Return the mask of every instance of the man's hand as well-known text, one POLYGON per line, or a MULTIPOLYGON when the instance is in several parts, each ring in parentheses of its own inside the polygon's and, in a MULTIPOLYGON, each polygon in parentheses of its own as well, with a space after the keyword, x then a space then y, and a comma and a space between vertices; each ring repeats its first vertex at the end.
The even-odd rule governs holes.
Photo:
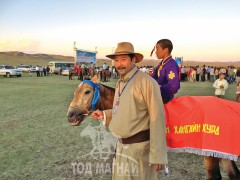
POLYGON ((149 166, 154 165, 155 167, 155 172, 157 172, 163 169, 163 165, 161 164, 150 164, 149 162, 149 166))
POLYGON ((155 164, 155 172, 157 172, 163 169, 163 165, 159 164, 155 164))
POLYGON ((103 118, 103 111, 97 110, 95 111, 91 114, 94 119, 97 120, 102 120, 103 118))

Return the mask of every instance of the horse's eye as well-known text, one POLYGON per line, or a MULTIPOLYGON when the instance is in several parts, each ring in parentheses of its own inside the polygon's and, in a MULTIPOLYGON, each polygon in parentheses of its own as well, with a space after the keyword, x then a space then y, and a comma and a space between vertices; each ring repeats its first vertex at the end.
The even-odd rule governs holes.
POLYGON ((85 92, 86 95, 90 93, 92 91, 89 90, 85 92))

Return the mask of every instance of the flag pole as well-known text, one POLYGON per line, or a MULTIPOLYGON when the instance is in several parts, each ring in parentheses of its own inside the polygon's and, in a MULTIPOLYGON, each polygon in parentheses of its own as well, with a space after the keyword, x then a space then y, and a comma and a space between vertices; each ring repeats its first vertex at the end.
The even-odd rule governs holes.
POLYGON ((77 58, 77 53, 76 42, 73 43, 74 59, 74 63, 76 66, 77 58))

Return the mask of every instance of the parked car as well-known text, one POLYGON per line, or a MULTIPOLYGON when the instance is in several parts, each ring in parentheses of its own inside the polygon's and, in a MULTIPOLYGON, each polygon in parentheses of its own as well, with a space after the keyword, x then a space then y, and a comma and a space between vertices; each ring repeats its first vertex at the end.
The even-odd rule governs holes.
POLYGON ((72 70, 72 68, 64 67, 62 71, 62 75, 68 76, 69 74, 69 70, 72 70))
POLYGON ((36 66, 31 66, 31 72, 36 72, 36 66))
POLYGON ((16 69, 22 70, 22 72, 30 72, 31 71, 32 73, 33 69, 31 66, 27 65, 18 65, 17 64, 16 69))
POLYGON ((8 77, 14 76, 21 77, 22 75, 22 71, 18 69, 16 69, 12 66, 8 65, 0 65, 0 75, 2 75, 8 77))

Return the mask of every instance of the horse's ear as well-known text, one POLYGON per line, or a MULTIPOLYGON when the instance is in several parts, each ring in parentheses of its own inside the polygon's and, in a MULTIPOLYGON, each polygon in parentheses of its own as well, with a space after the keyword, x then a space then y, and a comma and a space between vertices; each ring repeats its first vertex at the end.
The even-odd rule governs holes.
POLYGON ((97 83, 99 82, 98 78, 99 80, 98 75, 99 74, 96 74, 91 80, 92 82, 97 83))

